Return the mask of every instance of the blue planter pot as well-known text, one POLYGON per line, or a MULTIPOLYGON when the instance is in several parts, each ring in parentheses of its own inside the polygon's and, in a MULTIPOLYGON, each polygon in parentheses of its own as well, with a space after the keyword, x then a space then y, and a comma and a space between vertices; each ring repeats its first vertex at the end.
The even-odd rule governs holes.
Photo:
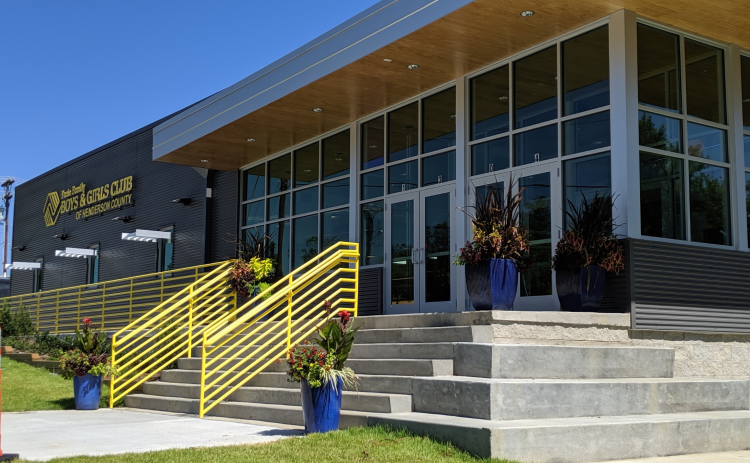
POLYGON ((477 265, 465 265, 465 272, 467 291, 471 303, 474 309, 478 311, 485 310, 492 310, 493 307, 490 272, 490 260, 481 262, 477 265))
POLYGON ((305 426, 305 433, 321 433, 338 430, 339 426, 342 396, 343 392, 343 381, 339 378, 336 384, 329 383, 317 388, 311 388, 308 382, 303 379, 301 383, 302 406, 305 426))
POLYGON ((518 271, 516 262, 511 259, 491 259, 490 264, 490 277, 492 297, 492 310, 513 310, 513 306, 516 295, 518 280, 518 271))
POLYGON ((73 378, 75 406, 77 410, 94 410, 98 409, 101 398, 101 394, 102 376, 94 376, 90 374, 82 376, 76 376, 73 378))
POLYGON ((606 279, 606 271, 600 267, 596 266, 591 266, 580 269, 580 271, 572 274, 556 273, 556 285, 558 297, 561 307, 561 311, 576 312, 596 312, 600 309, 604 294, 606 279))

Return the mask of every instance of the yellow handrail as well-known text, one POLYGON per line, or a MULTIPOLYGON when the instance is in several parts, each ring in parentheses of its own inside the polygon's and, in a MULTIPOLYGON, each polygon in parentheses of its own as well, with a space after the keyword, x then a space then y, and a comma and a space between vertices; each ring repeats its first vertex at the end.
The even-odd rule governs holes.
POLYGON ((140 385, 177 361, 180 357, 189 356, 195 341, 214 321, 233 315, 236 309, 236 295, 228 286, 229 273, 232 261, 227 261, 219 264, 211 271, 202 275, 195 274, 196 281, 186 286, 112 335, 111 363, 113 367, 120 375, 110 377, 110 407, 140 385))
POLYGON ((202 330, 201 361, 201 379, 199 415, 203 416, 278 359, 282 358, 289 348, 307 338, 325 322, 344 310, 353 312, 357 317, 358 303, 359 247, 357 243, 339 242, 324 251, 315 258, 251 299, 235 312, 240 315, 232 322, 227 314, 216 319, 213 323, 202 330), (326 311, 326 301, 330 303, 331 311, 326 311))
POLYGON ((23 307, 30 309, 30 316, 35 317, 34 324, 38 330, 56 333, 72 333, 76 328, 80 328, 81 319, 86 316, 103 329, 109 330, 122 328, 154 307, 198 280, 208 272, 218 267, 227 265, 227 261, 147 274, 95 283, 8 297, 0 300, 0 304, 7 302, 14 312, 23 307))

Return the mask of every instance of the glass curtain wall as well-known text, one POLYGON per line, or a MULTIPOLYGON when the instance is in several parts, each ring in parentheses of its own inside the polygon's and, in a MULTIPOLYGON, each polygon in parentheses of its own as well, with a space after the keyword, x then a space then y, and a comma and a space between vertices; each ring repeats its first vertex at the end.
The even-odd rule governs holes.
POLYGON ((743 142, 744 162, 742 167, 744 168, 744 179, 745 183, 744 188, 745 193, 744 198, 746 205, 746 218, 745 222, 748 232, 748 246, 750 246, 750 57, 743 56, 741 59, 742 91, 743 136, 743 142))
POLYGON ((641 233, 646 236, 721 245, 732 245, 730 217, 730 178, 731 158, 728 147, 728 132, 725 94, 724 51, 720 48, 643 24, 638 24, 638 85, 639 117, 641 233))
POLYGON ((276 278, 281 277, 313 258, 320 252, 339 241, 349 241, 349 220, 348 216, 349 196, 350 131, 346 130, 308 144, 242 171, 241 237, 242 241, 251 242, 267 235, 269 241, 268 256, 275 261, 276 278))

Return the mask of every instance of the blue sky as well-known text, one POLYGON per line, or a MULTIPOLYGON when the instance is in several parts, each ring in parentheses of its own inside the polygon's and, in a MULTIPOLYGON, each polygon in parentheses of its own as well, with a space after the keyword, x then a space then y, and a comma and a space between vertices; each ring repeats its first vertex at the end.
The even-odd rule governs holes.
POLYGON ((152 122, 229 86, 374 4, 376 0, 259 1, 202 0, 164 1, 35 1, 5 0, 0 3, 0 86, 3 96, 0 114, 0 177, 11 176, 28 180, 60 164, 152 122))

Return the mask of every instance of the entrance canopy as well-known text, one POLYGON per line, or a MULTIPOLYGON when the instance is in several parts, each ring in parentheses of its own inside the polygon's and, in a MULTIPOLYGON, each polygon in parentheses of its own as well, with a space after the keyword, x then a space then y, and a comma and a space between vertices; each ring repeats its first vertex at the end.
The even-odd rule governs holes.
POLYGON ((154 128, 153 159, 167 162, 223 170, 233 170, 345 125, 528 48, 595 21, 623 8, 633 10, 643 17, 750 49, 750 19, 743 1, 684 0, 677 3, 665 0, 524 0, 384 0, 337 27, 245 79, 190 108, 154 128), (520 15, 526 11, 534 11, 533 15, 520 15))

